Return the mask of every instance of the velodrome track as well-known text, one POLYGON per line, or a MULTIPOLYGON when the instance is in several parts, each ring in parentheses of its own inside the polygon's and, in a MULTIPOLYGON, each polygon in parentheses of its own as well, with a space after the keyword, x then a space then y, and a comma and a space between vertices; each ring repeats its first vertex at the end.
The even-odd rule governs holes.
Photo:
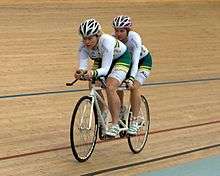
POLYGON ((145 0, 125 1, 69 1, 44 1, 24 0, 20 2, 13 0, 1 0, 0 5, 0 110, 0 175, 10 176, 31 175, 41 176, 46 175, 58 176, 63 175, 133 175, 168 167, 211 156, 218 156, 220 152, 220 47, 220 1, 215 0, 211 1, 176 0, 154 1, 145 0), (119 14, 127 14, 133 17, 135 29, 141 34, 144 43, 151 51, 154 59, 151 77, 142 88, 142 93, 147 96, 150 104, 151 120, 150 134, 147 145, 142 153, 134 156, 129 150, 126 139, 99 142, 91 158, 85 163, 79 163, 74 160, 69 145, 69 124, 73 106, 80 97, 88 93, 86 83, 79 83, 75 88, 65 88, 65 82, 72 79, 73 71, 77 63, 77 49, 80 38, 77 32, 78 26, 82 20, 88 17, 94 17, 102 24, 103 30, 107 33, 112 33, 111 22, 113 17, 119 14))

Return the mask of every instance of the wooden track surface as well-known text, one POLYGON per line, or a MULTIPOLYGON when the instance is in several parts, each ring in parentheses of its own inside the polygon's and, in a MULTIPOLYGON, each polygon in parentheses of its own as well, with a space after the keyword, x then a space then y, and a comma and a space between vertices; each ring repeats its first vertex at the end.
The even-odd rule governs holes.
MULTIPOLYGON (((0 2, 0 130, 0 174, 5 176, 20 175, 42 176, 46 175, 61 176, 78 175, 97 172, 103 175, 132 175, 174 165, 207 156, 220 154, 220 54, 220 0, 186 1, 182 0, 150 1, 139 0, 135 1, 84 1, 41 1, 27 0, 22 1, 4 0, 0 2), (142 93, 148 97, 152 121, 150 129, 151 133, 147 144, 143 152, 134 156, 129 150, 126 139, 98 143, 90 160, 85 163, 79 163, 74 160, 69 145, 69 124, 73 106, 82 95, 87 95, 87 91, 79 92, 35 95, 16 97, 12 96, 22 94, 57 91, 71 89, 65 87, 65 82, 71 80, 77 64, 77 50, 80 37, 77 32, 80 22, 89 17, 94 17, 102 24, 103 30, 107 33, 112 33, 111 22, 114 16, 120 14, 128 14, 134 19, 134 29, 141 34, 144 44, 149 48, 153 55, 153 68, 151 76, 147 83, 167 82, 167 84, 159 84, 142 87, 142 93), (174 81, 186 81, 190 82, 174 83, 174 81), (180 154, 175 157, 170 157, 174 154, 180 154), (143 164, 136 164, 142 160, 143 164), (163 156, 169 156, 162 160, 163 156)), ((79 83, 75 89, 86 88, 87 83, 79 83)))

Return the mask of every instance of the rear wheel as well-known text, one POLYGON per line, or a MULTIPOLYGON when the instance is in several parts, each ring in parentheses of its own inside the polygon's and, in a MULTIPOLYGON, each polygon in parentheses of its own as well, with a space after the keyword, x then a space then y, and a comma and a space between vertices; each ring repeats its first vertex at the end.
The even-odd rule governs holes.
MULTIPOLYGON (((148 136, 149 132, 150 120, 150 116, 148 103, 146 98, 142 95, 141 96, 141 103, 139 117, 141 117, 137 119, 138 121, 139 129, 137 135, 131 136, 129 134, 128 138, 128 141, 129 147, 133 153, 138 153, 142 151, 146 143, 148 136)), ((130 124, 131 119, 131 115, 130 115, 128 120, 128 124, 130 124)))
POLYGON ((83 96, 85 97, 80 98, 76 105, 72 116, 70 130, 70 140, 71 144, 72 152, 74 156, 79 162, 83 162, 87 160, 91 155, 95 147, 97 138, 98 124, 97 115, 96 110, 94 106, 92 108, 92 98, 88 96, 83 96))

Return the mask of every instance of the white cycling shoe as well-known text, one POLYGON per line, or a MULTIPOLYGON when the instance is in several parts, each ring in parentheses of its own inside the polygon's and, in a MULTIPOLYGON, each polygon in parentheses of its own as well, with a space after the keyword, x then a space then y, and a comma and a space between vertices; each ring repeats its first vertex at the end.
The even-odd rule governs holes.
POLYGON ((119 125, 120 124, 114 124, 106 131, 106 135, 111 137, 115 137, 115 136, 119 135, 120 130, 119 125))
POLYGON ((137 135, 139 128, 139 126, 137 120, 133 121, 132 121, 129 128, 127 132, 129 135, 137 135))

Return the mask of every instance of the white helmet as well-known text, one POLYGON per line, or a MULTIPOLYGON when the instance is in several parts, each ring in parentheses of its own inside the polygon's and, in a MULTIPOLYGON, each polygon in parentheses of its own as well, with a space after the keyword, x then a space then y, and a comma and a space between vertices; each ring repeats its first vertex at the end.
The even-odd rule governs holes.
POLYGON ((79 29, 79 33, 84 37, 88 37, 94 35, 95 35, 101 31, 101 25, 94 19, 89 19, 81 23, 79 29))
POLYGON ((122 15, 118 16, 113 19, 113 27, 116 28, 129 28, 130 29, 132 25, 132 23, 130 17, 122 15))

